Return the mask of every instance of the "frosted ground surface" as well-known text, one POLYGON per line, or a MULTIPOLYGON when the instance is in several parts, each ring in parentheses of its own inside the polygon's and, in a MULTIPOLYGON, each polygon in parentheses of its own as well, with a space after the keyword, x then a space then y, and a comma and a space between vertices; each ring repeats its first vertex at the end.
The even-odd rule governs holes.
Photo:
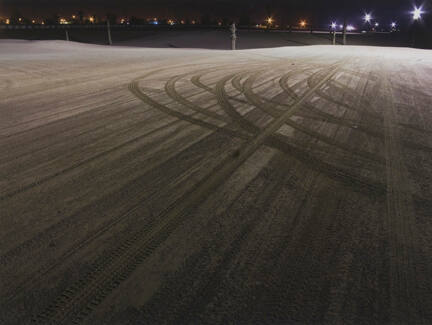
POLYGON ((52 323, 116 324, 139 323, 428 323, 432 322, 432 91, 432 52, 399 48, 312 46, 230 52, 226 51, 109 47, 52 41, 27 42, 10 40, 0 42, 0 324, 52 323))

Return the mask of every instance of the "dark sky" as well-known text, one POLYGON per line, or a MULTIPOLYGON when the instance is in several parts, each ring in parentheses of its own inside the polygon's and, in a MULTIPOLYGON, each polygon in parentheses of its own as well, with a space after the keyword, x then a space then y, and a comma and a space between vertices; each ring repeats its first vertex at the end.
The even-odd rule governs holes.
POLYGON ((298 17, 303 17, 320 23, 331 20, 341 20, 345 13, 352 20, 360 20, 364 11, 372 11, 373 15, 383 21, 396 20, 403 20, 409 16, 409 12, 414 4, 413 0, 363 0, 359 1, 353 0, 0 0, 0 10, 5 14, 9 14, 16 9, 25 15, 40 16, 47 16, 56 13, 67 15, 82 10, 89 14, 104 15, 109 12, 115 12, 118 16, 131 15, 146 17, 155 16, 176 17, 180 18, 185 16, 196 17, 208 13, 215 17, 238 17, 247 12, 254 20, 258 21, 269 14, 273 15, 277 19, 293 20, 298 17))

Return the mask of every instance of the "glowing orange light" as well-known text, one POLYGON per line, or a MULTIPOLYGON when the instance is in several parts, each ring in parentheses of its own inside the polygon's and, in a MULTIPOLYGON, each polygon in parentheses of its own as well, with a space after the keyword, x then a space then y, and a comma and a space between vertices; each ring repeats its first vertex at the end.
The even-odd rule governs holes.
POLYGON ((10 25, 8 24, 10 24, 10 19, 6 19, 6 24, 10 25))
POLYGON ((307 24, 306 21, 302 20, 300 23, 300 25, 302 28, 306 27, 307 24))
POLYGON ((266 20, 269 25, 271 25, 273 22, 274 21, 273 18, 269 17, 266 19, 266 20))
POLYGON ((92 24, 95 20, 94 17, 89 17, 89 20, 92 24))

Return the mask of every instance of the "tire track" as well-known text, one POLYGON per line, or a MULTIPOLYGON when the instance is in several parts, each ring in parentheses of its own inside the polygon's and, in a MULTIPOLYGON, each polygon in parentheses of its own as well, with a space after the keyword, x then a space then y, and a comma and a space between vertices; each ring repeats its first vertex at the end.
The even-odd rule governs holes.
MULTIPOLYGON (((267 176, 267 172, 262 172, 253 179, 231 204, 228 210, 232 211, 235 205, 240 206, 243 221, 241 225, 233 228, 227 225, 230 243, 226 244, 226 236, 218 236, 217 232, 212 234, 213 238, 208 240, 208 235, 203 237, 204 243, 200 243, 197 247, 203 247, 196 254, 192 255, 182 267, 174 273, 168 283, 158 290, 148 303, 142 307, 141 315, 134 320, 135 323, 145 323, 160 322, 183 324, 196 322, 203 311, 215 297, 218 288, 222 285, 233 263, 253 233, 260 224, 262 214, 260 209, 267 206, 274 198, 276 193, 281 189, 283 177, 278 177, 283 171, 279 171, 276 176, 271 177, 274 181, 265 186, 260 187, 267 176), (244 197, 248 198, 252 195, 257 195, 257 201, 252 201, 245 211, 243 204, 238 202, 244 197), (153 313, 157 309, 152 307, 164 303, 165 308, 162 315, 153 313), (217 257, 222 254, 222 258, 217 257)), ((211 218, 210 225, 220 222, 224 215, 218 215, 211 218)))
MULTIPOLYGON (((93 162, 124 147, 135 143, 156 132, 164 129, 163 125, 155 131, 147 132, 139 136, 133 138, 127 141, 113 147, 107 150, 101 152, 88 158, 78 162, 66 168, 62 169, 42 178, 25 185, 24 185, 13 191, 4 193, 0 197, 0 202, 7 200, 21 193, 41 185, 58 177, 64 175, 81 167, 92 162, 93 162)), ((136 126, 145 125, 149 122, 145 120, 137 123, 136 126)), ((131 131, 128 129, 120 132, 116 134, 118 136, 122 134, 126 134, 131 131)), ((105 138, 100 141, 106 140, 105 138)))
MULTIPOLYGON (((97 132, 104 129, 108 125, 114 124, 123 119, 122 115, 126 113, 131 113, 130 111, 134 109, 138 108, 138 104, 133 107, 127 107, 123 109, 114 111, 101 117, 99 116, 97 117, 101 119, 108 120, 109 124, 100 123, 99 127, 96 121, 88 119, 85 123, 81 123, 75 127, 61 132, 56 133, 55 136, 52 134, 47 135, 40 138, 36 138, 29 146, 33 150, 23 150, 24 152, 17 153, 12 157, 7 157, 3 159, 0 159, 0 166, 7 164, 19 159, 37 154, 42 151, 54 146, 64 145, 70 141, 70 137, 68 136, 60 140, 56 140, 58 136, 62 134, 62 133, 73 132, 76 130, 81 132, 73 134, 74 139, 97 132), (56 138, 53 142, 40 146, 36 150, 35 148, 38 141, 51 139, 56 138), (88 128, 84 128, 84 130, 79 130, 86 126, 90 126, 88 128), (96 123, 96 127, 92 128, 91 126, 95 125, 96 123)), ((134 112, 132 114, 140 114, 143 112, 134 112)), ((11 149, 5 149, 9 152, 11 149)))
MULTIPOLYGON (((48 119, 57 117, 62 114, 70 114, 70 116, 74 116, 73 112, 78 112, 83 113, 87 111, 89 106, 96 105, 100 105, 99 102, 106 102, 106 95, 111 94, 115 91, 120 91, 123 87, 114 87, 114 88, 102 91, 97 91, 93 93, 89 93, 78 98, 71 96, 66 98, 72 98, 69 100, 75 102, 78 100, 85 101, 89 98, 91 99, 90 103, 88 102, 84 104, 79 104, 70 108, 64 109, 65 110, 45 109, 50 112, 40 117, 44 111, 35 113, 33 115, 38 117, 27 119, 22 122, 15 124, 3 127, 0 129, 0 133, 7 138, 27 131, 39 127, 37 126, 33 127, 13 133, 9 133, 8 130, 11 130, 29 125, 34 124, 41 121, 45 121, 48 119)), ((68 106, 69 103, 55 103, 54 107, 68 106)), ((119 97, 115 97, 115 101, 116 100, 122 99, 128 96, 124 95, 119 97)), ((52 107, 52 106, 46 104, 42 106, 47 106, 52 107)))
MULTIPOLYGON (((96 106, 90 111, 83 111, 79 113, 65 117, 64 118, 51 121, 44 124, 41 124, 32 128, 26 129, 4 137, 8 140, 24 135, 27 133, 34 132, 40 129, 46 128, 52 126, 56 126, 56 124, 61 124, 66 123, 73 120, 78 120, 82 118, 84 119, 89 115, 93 114, 106 113, 108 117, 110 113, 106 112, 113 108, 113 103, 114 105, 121 104, 128 104, 134 100, 124 102, 120 101, 114 101, 109 105, 103 104, 96 106)), ((58 134, 72 130, 80 127, 80 125, 72 127, 64 128, 58 134)), ((34 141, 35 140, 44 139, 41 137, 35 137, 34 141)), ((6 141, 4 145, 8 144, 6 141)), ((44 137, 50 136, 49 134, 44 137)))
MULTIPOLYGON (((321 91, 317 91, 317 95, 329 102, 335 105, 342 107, 346 109, 352 110, 358 114, 360 114, 360 112, 354 109, 349 105, 341 101, 337 100, 336 100, 325 92, 324 90, 319 90, 321 91)), ((363 114, 374 121, 382 122, 382 116, 374 112, 372 112, 368 110, 363 110, 365 111, 361 112, 363 114)), ((343 87, 337 87, 338 90, 345 88, 343 87)))
MULTIPOLYGON (((132 143, 143 138, 142 136, 135 139, 133 139, 125 143, 108 150, 90 158, 50 175, 39 180, 26 185, 14 191, 4 194, 0 196, 0 202, 10 198, 18 194, 40 185, 57 177, 64 174, 74 170, 79 167, 83 165, 93 161, 105 155, 113 152, 119 149, 125 145, 132 143)), ((180 113, 173 113, 174 116, 181 119, 186 120, 194 124, 203 126, 203 127, 212 129, 217 130, 219 127, 192 117, 189 117, 180 113)), ((155 108, 158 104, 160 108, 164 106, 153 100, 148 96, 145 96, 148 98, 148 103, 155 108)), ((165 69, 159 69, 153 72, 153 74, 157 72, 163 71, 165 69)), ((165 108, 165 114, 167 111, 165 108)), ((141 123, 146 123, 145 121, 141 123)))
MULTIPOLYGON (((292 120, 287 120, 286 124, 290 126, 299 131, 327 144, 331 145, 367 160, 375 162, 375 163, 384 164, 385 160, 370 153, 361 149, 355 150, 349 146, 334 139, 307 128, 292 120)), ((283 111, 278 111, 276 105, 271 102, 267 100, 263 99, 253 92, 252 87, 256 80, 256 76, 252 76, 245 81, 244 88, 244 93, 246 97, 252 104, 266 113, 270 115, 274 118, 276 118, 282 115, 283 111)), ((279 105, 290 107, 284 104, 279 105)), ((310 78, 314 78, 313 74, 310 78)))
MULTIPOLYGON (((168 283, 164 283, 161 287, 140 310, 140 314, 131 323, 137 324, 160 323, 170 323, 183 324, 206 321, 199 317, 203 310, 212 305, 213 299, 219 300, 221 291, 228 284, 226 280, 227 273, 232 280, 232 270, 237 262, 240 248, 248 245, 263 222, 263 215, 275 199, 285 183, 286 176, 285 169, 281 168, 275 169, 266 167, 248 183, 243 191, 239 193, 226 210, 232 212, 237 210, 241 213, 240 224, 233 224, 225 214, 215 215, 207 223, 207 228, 209 232, 201 233, 196 244, 192 243, 193 247, 201 247, 198 252, 187 258, 186 262, 169 277, 168 283), (165 307, 162 311, 155 307, 161 304, 165 307)), ((254 252, 248 251, 248 258, 253 259, 254 252)), ((280 163, 277 167, 281 167, 280 163)))
MULTIPOLYGON (((75 222, 76 222, 76 218, 70 217, 72 218, 65 219, 51 226, 47 229, 40 233, 35 237, 31 239, 24 242, 13 249, 4 254, 0 258, 0 265, 8 263, 13 257, 26 250, 30 249, 31 246, 41 241, 41 238, 44 237, 49 238, 54 229, 56 229, 56 232, 61 232, 60 228, 61 229, 66 229, 70 225, 75 222)), ((149 133, 148 135, 154 134, 160 131, 170 127, 174 125, 174 121, 164 125, 149 133)), ((169 135, 162 138, 165 139, 169 138, 169 135)), ((155 143, 159 145, 159 142, 155 143)))
POLYGON ((260 224, 261 217, 261 213, 257 212, 258 207, 265 207, 269 206, 272 200, 281 189, 283 184, 283 176, 272 181, 269 189, 264 189, 262 194, 258 197, 255 208, 255 215, 251 212, 252 217, 249 217, 248 219, 233 239, 226 250, 222 253, 222 257, 211 271, 206 273, 204 278, 195 292, 192 301, 189 302, 184 311, 173 320, 174 323, 181 324, 190 324, 197 320, 204 321, 203 315, 208 307, 217 297, 218 289, 223 286, 232 265, 235 261, 235 259, 240 253, 246 243, 260 224))
POLYGON ((190 109, 194 111, 205 115, 217 120, 227 123, 227 124, 231 123, 231 119, 230 119, 225 116, 208 110, 186 99, 177 92, 175 86, 177 82, 185 76, 184 74, 180 76, 176 76, 168 80, 165 86, 166 94, 172 99, 190 109))
MULTIPOLYGON (((172 234, 175 229, 183 223, 183 219, 187 217, 188 213, 201 203, 249 158, 265 141, 270 135, 277 131, 292 114, 301 107, 302 103, 312 95, 316 89, 322 86, 336 74, 338 65, 331 68, 318 85, 309 91, 288 111, 278 119, 274 121, 253 138, 245 143, 239 154, 236 158, 231 156, 227 158, 206 176, 190 191, 186 193, 157 218, 158 223, 144 226, 124 242, 119 245, 115 252, 107 256, 100 256, 96 261, 87 276, 66 292, 50 307, 36 319, 40 322, 47 322, 62 323, 66 321, 80 321, 113 290, 133 272, 138 265, 172 234)), ((147 100, 138 89, 138 78, 131 83, 131 90, 146 102, 147 100)))
POLYGON ((385 137, 385 151, 387 163, 387 206, 386 225, 389 231, 390 257, 390 279, 391 315, 394 323, 404 319, 421 324, 425 323, 424 318, 425 311, 421 310, 422 303, 417 293, 419 289, 416 277, 416 269, 414 263, 417 247, 414 235, 415 229, 415 214, 413 204, 413 198, 408 188, 408 179, 399 140, 400 136, 397 129, 398 123, 397 111, 394 106, 394 95, 390 82, 383 71, 383 78, 381 83, 386 96, 391 101, 385 105, 384 115, 385 137), (417 316, 416 320, 406 319, 406 315, 417 316), (412 302, 409 306, 406 302, 412 302))
MULTIPOLYGON (((106 221, 83 240, 78 242, 69 248, 58 258, 40 268, 8 294, 5 299, 11 302, 21 294, 20 288, 26 288, 26 293, 39 284, 43 282, 46 275, 57 267, 61 265, 78 251, 87 246, 117 225, 137 216, 135 215, 144 202, 152 202, 161 191, 159 189, 166 191, 179 187, 180 183, 190 172, 191 168, 188 168, 189 160, 194 164, 200 165, 201 160, 199 155, 191 155, 190 150, 197 151, 209 137, 205 137, 184 148, 181 153, 168 158, 163 162, 158 161, 157 171, 152 170, 157 167, 151 165, 147 167, 144 173, 130 181, 119 190, 116 190, 109 194, 83 208, 75 214, 51 226, 37 236, 17 247, 3 256, 0 261, 4 264, 9 262, 14 256, 25 250, 27 254, 29 249, 35 249, 35 245, 41 246, 43 242, 47 242, 58 237, 73 225, 79 223, 79 215, 82 219, 87 216, 97 215, 106 202, 114 202, 114 198, 120 193, 124 193, 129 196, 130 188, 140 187, 142 192, 141 196, 143 199, 135 199, 136 203, 129 209, 117 216, 106 221), (180 175, 170 178, 169 184, 159 184, 157 179, 151 183, 154 185, 147 189, 141 185, 143 179, 152 179, 159 175, 164 168, 164 165, 168 165, 177 159, 180 155, 186 155, 189 157, 198 157, 187 160, 182 159, 182 164, 177 163, 177 168, 176 175, 181 171, 180 175)), ((215 143, 209 143, 214 146, 218 144, 215 143)), ((210 145, 207 140, 206 147, 210 145)), ((158 142, 153 145, 158 146, 158 142)))
MULTIPOLYGON (((326 174, 330 178, 340 182, 352 190, 361 192, 365 195, 380 198, 386 193, 385 185, 377 181, 354 174, 350 171, 327 163, 310 154, 304 150, 290 144, 291 141, 284 135, 278 134, 276 135, 270 135, 265 142, 266 145, 277 149, 293 157, 299 161, 305 164, 310 168, 326 174)), ((212 125, 196 119, 192 119, 188 116, 167 107, 153 100, 144 94, 138 89, 135 89, 137 97, 141 96, 144 101, 151 105, 156 105, 165 112, 174 116, 210 129, 224 132, 232 136, 247 140, 250 139, 250 135, 224 128, 216 128, 212 125)), ((230 105, 224 108, 234 116, 240 119, 241 123, 249 129, 257 130, 255 125, 239 116, 240 114, 233 113, 235 110, 229 102, 225 91, 222 85, 224 85, 229 81, 231 76, 228 76, 218 83, 219 84, 220 98, 225 102, 221 105, 230 105)), ((296 114, 299 110, 297 109, 292 115, 296 114)))
MULTIPOLYGON (((228 96, 226 92, 225 87, 228 81, 235 77, 238 74, 231 74, 226 76, 219 81, 216 86, 215 91, 219 105, 220 105, 228 116, 242 129, 243 129, 249 133, 253 134, 257 134, 259 132, 260 128, 255 125, 247 120, 239 113, 237 111, 232 105, 229 101, 228 96)), ((254 74, 258 74, 259 72, 254 72, 254 74)), ((243 75, 244 71, 239 74, 243 75)))
MULTIPOLYGON (((0 259, 0 263, 6 263, 21 252, 29 250, 33 245, 41 241, 41 238, 48 238, 52 237, 52 233, 56 228, 56 232, 61 232, 60 228, 61 229, 67 228, 70 223, 71 222, 63 221, 62 222, 55 224, 45 231, 44 231, 34 238, 30 240, 26 241, 14 249, 3 255, 0 259)), ((166 128, 169 128, 184 121, 181 120, 176 120, 157 129, 154 133, 166 128)), ((75 249, 71 249, 72 253, 68 253, 68 257, 77 250, 75 249)), ((112 226, 108 226, 105 231, 101 231, 100 234, 105 232, 112 226)), ((50 266, 45 268, 50 270, 54 268, 54 266, 50 266)), ((117 222, 112 225, 113 226, 119 222, 117 222)), ((57 263, 56 266, 60 264, 61 263, 57 263)), ((79 244, 79 247, 83 246, 79 244)), ((98 236, 93 237, 97 238, 98 236)))
POLYGON ((14 83, 12 79, 2 79, 0 85, 0 91, 8 91, 9 89, 13 87, 14 83))

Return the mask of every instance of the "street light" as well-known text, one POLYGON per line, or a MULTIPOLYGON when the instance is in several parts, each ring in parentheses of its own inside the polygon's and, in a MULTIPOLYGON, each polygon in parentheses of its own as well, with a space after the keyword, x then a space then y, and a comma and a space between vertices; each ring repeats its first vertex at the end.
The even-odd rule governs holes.
POLYGON ((273 19, 274 18, 268 17, 266 21, 267 21, 268 25, 272 25, 273 21, 273 19))
POLYGON ((332 29, 336 29, 337 25, 334 21, 332 24, 331 22, 331 27, 332 29))
POLYGON ((306 25, 306 21, 302 20, 300 23, 300 25, 303 29, 306 25))
POLYGON ((416 20, 420 20, 423 13, 424 13, 422 9, 422 7, 415 7, 413 13, 412 11, 413 17, 413 19, 416 20))
POLYGON ((364 19, 366 23, 370 23, 372 18, 371 15, 371 14, 366 13, 364 17, 364 19))
POLYGON ((395 23, 397 22, 392 22, 391 25, 392 28, 395 28, 397 24, 395 23))
POLYGON ((379 25, 379 23, 377 21, 375 24, 375 27, 378 27, 379 25))

